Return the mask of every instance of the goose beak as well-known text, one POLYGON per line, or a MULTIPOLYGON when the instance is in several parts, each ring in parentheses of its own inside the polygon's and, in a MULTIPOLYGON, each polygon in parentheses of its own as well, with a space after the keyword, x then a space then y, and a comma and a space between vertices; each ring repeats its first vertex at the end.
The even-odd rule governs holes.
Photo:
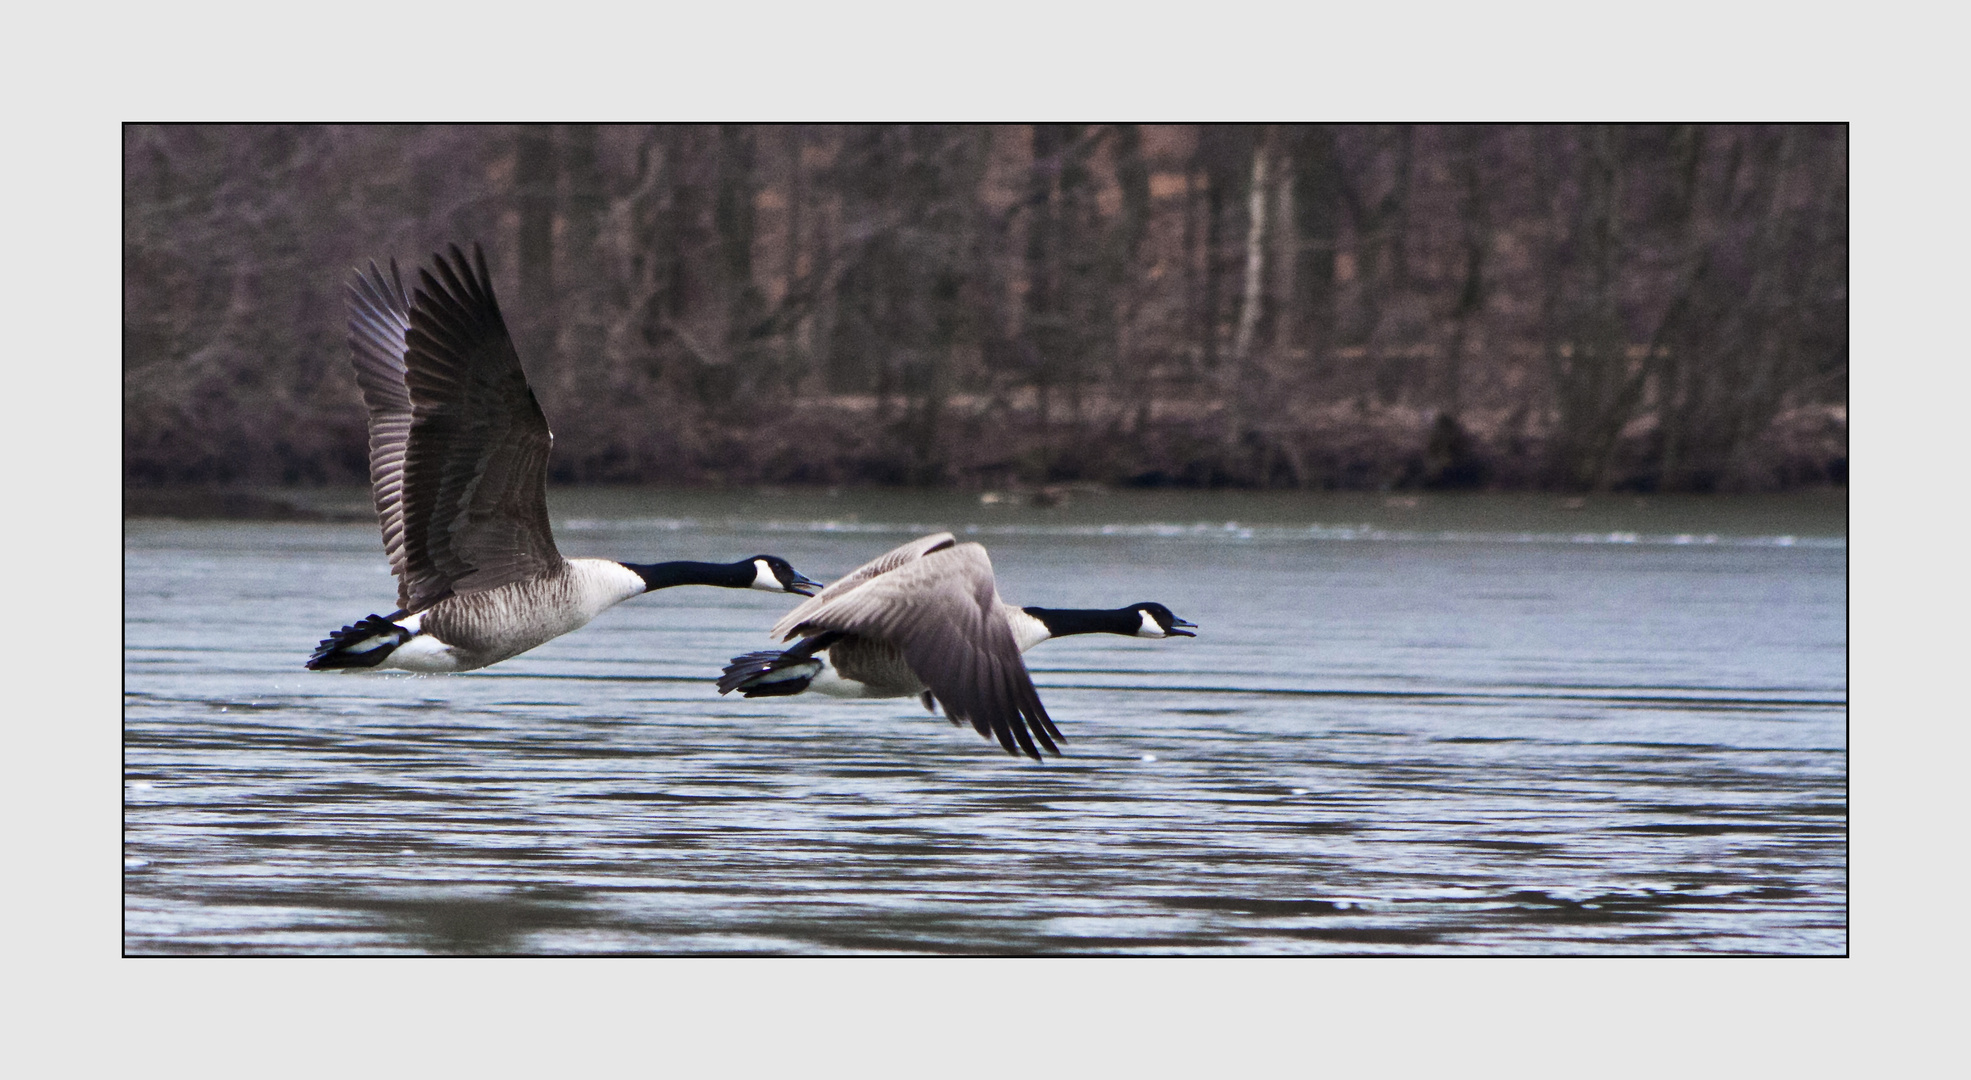
POLYGON ((1196 635, 1193 631, 1198 628, 1196 624, 1178 617, 1173 616, 1172 621, 1166 632, 1169 636, 1176 636, 1195 637, 1196 635))
POLYGON ((804 596, 812 596, 824 586, 820 583, 806 578, 798 572, 794 572, 792 580, 784 584, 785 591, 804 596))

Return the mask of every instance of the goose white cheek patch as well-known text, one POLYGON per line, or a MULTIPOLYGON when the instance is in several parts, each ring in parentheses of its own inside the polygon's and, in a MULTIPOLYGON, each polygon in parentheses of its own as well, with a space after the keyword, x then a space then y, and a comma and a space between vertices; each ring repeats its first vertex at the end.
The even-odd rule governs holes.
POLYGON ((1151 616, 1148 612, 1139 609, 1139 616, 1141 620, 1141 624, 1135 636, 1155 638, 1161 638, 1167 636, 1164 631, 1151 616))
POLYGON ((750 588, 773 592, 783 592, 783 587, 770 566, 763 560, 755 559, 754 564, 756 571, 756 576, 750 588))

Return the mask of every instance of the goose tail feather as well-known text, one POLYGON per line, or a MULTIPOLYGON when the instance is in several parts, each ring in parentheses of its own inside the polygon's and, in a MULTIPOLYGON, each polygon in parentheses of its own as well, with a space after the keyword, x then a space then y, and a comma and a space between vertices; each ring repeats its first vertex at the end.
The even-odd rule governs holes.
POLYGON ((755 652, 736 657, 724 668, 717 685, 721 696, 737 689, 747 698, 773 696, 789 696, 805 692, 823 665, 809 657, 791 655, 796 650, 755 652))
POLYGON ((413 636, 412 632, 379 615, 373 615, 342 628, 321 641, 304 666, 310 670, 326 670, 376 667, 401 645, 413 636))

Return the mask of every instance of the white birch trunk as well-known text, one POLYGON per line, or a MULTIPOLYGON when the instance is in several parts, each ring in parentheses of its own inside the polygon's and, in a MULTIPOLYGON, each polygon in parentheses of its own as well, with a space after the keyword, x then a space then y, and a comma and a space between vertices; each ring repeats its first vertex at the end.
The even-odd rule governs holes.
POLYGON ((1225 404, 1223 438, 1228 468, 1236 454, 1236 449, 1245 434, 1249 388, 1248 369, 1251 350, 1264 298, 1264 276, 1270 165, 1270 138, 1262 138, 1255 147, 1248 202, 1249 218, 1241 308, 1229 360, 1222 372, 1222 391, 1225 404))
POLYGON ((1268 143, 1263 140, 1255 147, 1249 197, 1249 229, 1247 239, 1242 308, 1233 343, 1234 358, 1242 364, 1249 354, 1263 301, 1264 260, 1268 202, 1270 159, 1268 143))

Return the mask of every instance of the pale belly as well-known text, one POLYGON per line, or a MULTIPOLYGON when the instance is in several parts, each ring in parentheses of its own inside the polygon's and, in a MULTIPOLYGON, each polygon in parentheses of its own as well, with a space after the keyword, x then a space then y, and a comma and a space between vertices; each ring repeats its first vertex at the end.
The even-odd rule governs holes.
POLYGON ((450 646, 428 635, 419 635, 399 646, 379 665, 377 669, 394 669, 430 673, 470 670, 466 658, 457 652, 450 646))
MULTIPOLYGON (((497 619, 489 619, 498 629, 476 629, 472 620, 440 606, 397 622, 417 635, 396 649, 377 667, 425 673, 443 673, 473 670, 513 657, 588 624, 596 614, 573 602, 550 607, 539 605, 529 612, 531 624, 498 626, 497 619)), ((492 603, 473 597, 482 613, 490 610, 495 616, 505 613, 496 605, 507 597, 483 593, 492 603)))

